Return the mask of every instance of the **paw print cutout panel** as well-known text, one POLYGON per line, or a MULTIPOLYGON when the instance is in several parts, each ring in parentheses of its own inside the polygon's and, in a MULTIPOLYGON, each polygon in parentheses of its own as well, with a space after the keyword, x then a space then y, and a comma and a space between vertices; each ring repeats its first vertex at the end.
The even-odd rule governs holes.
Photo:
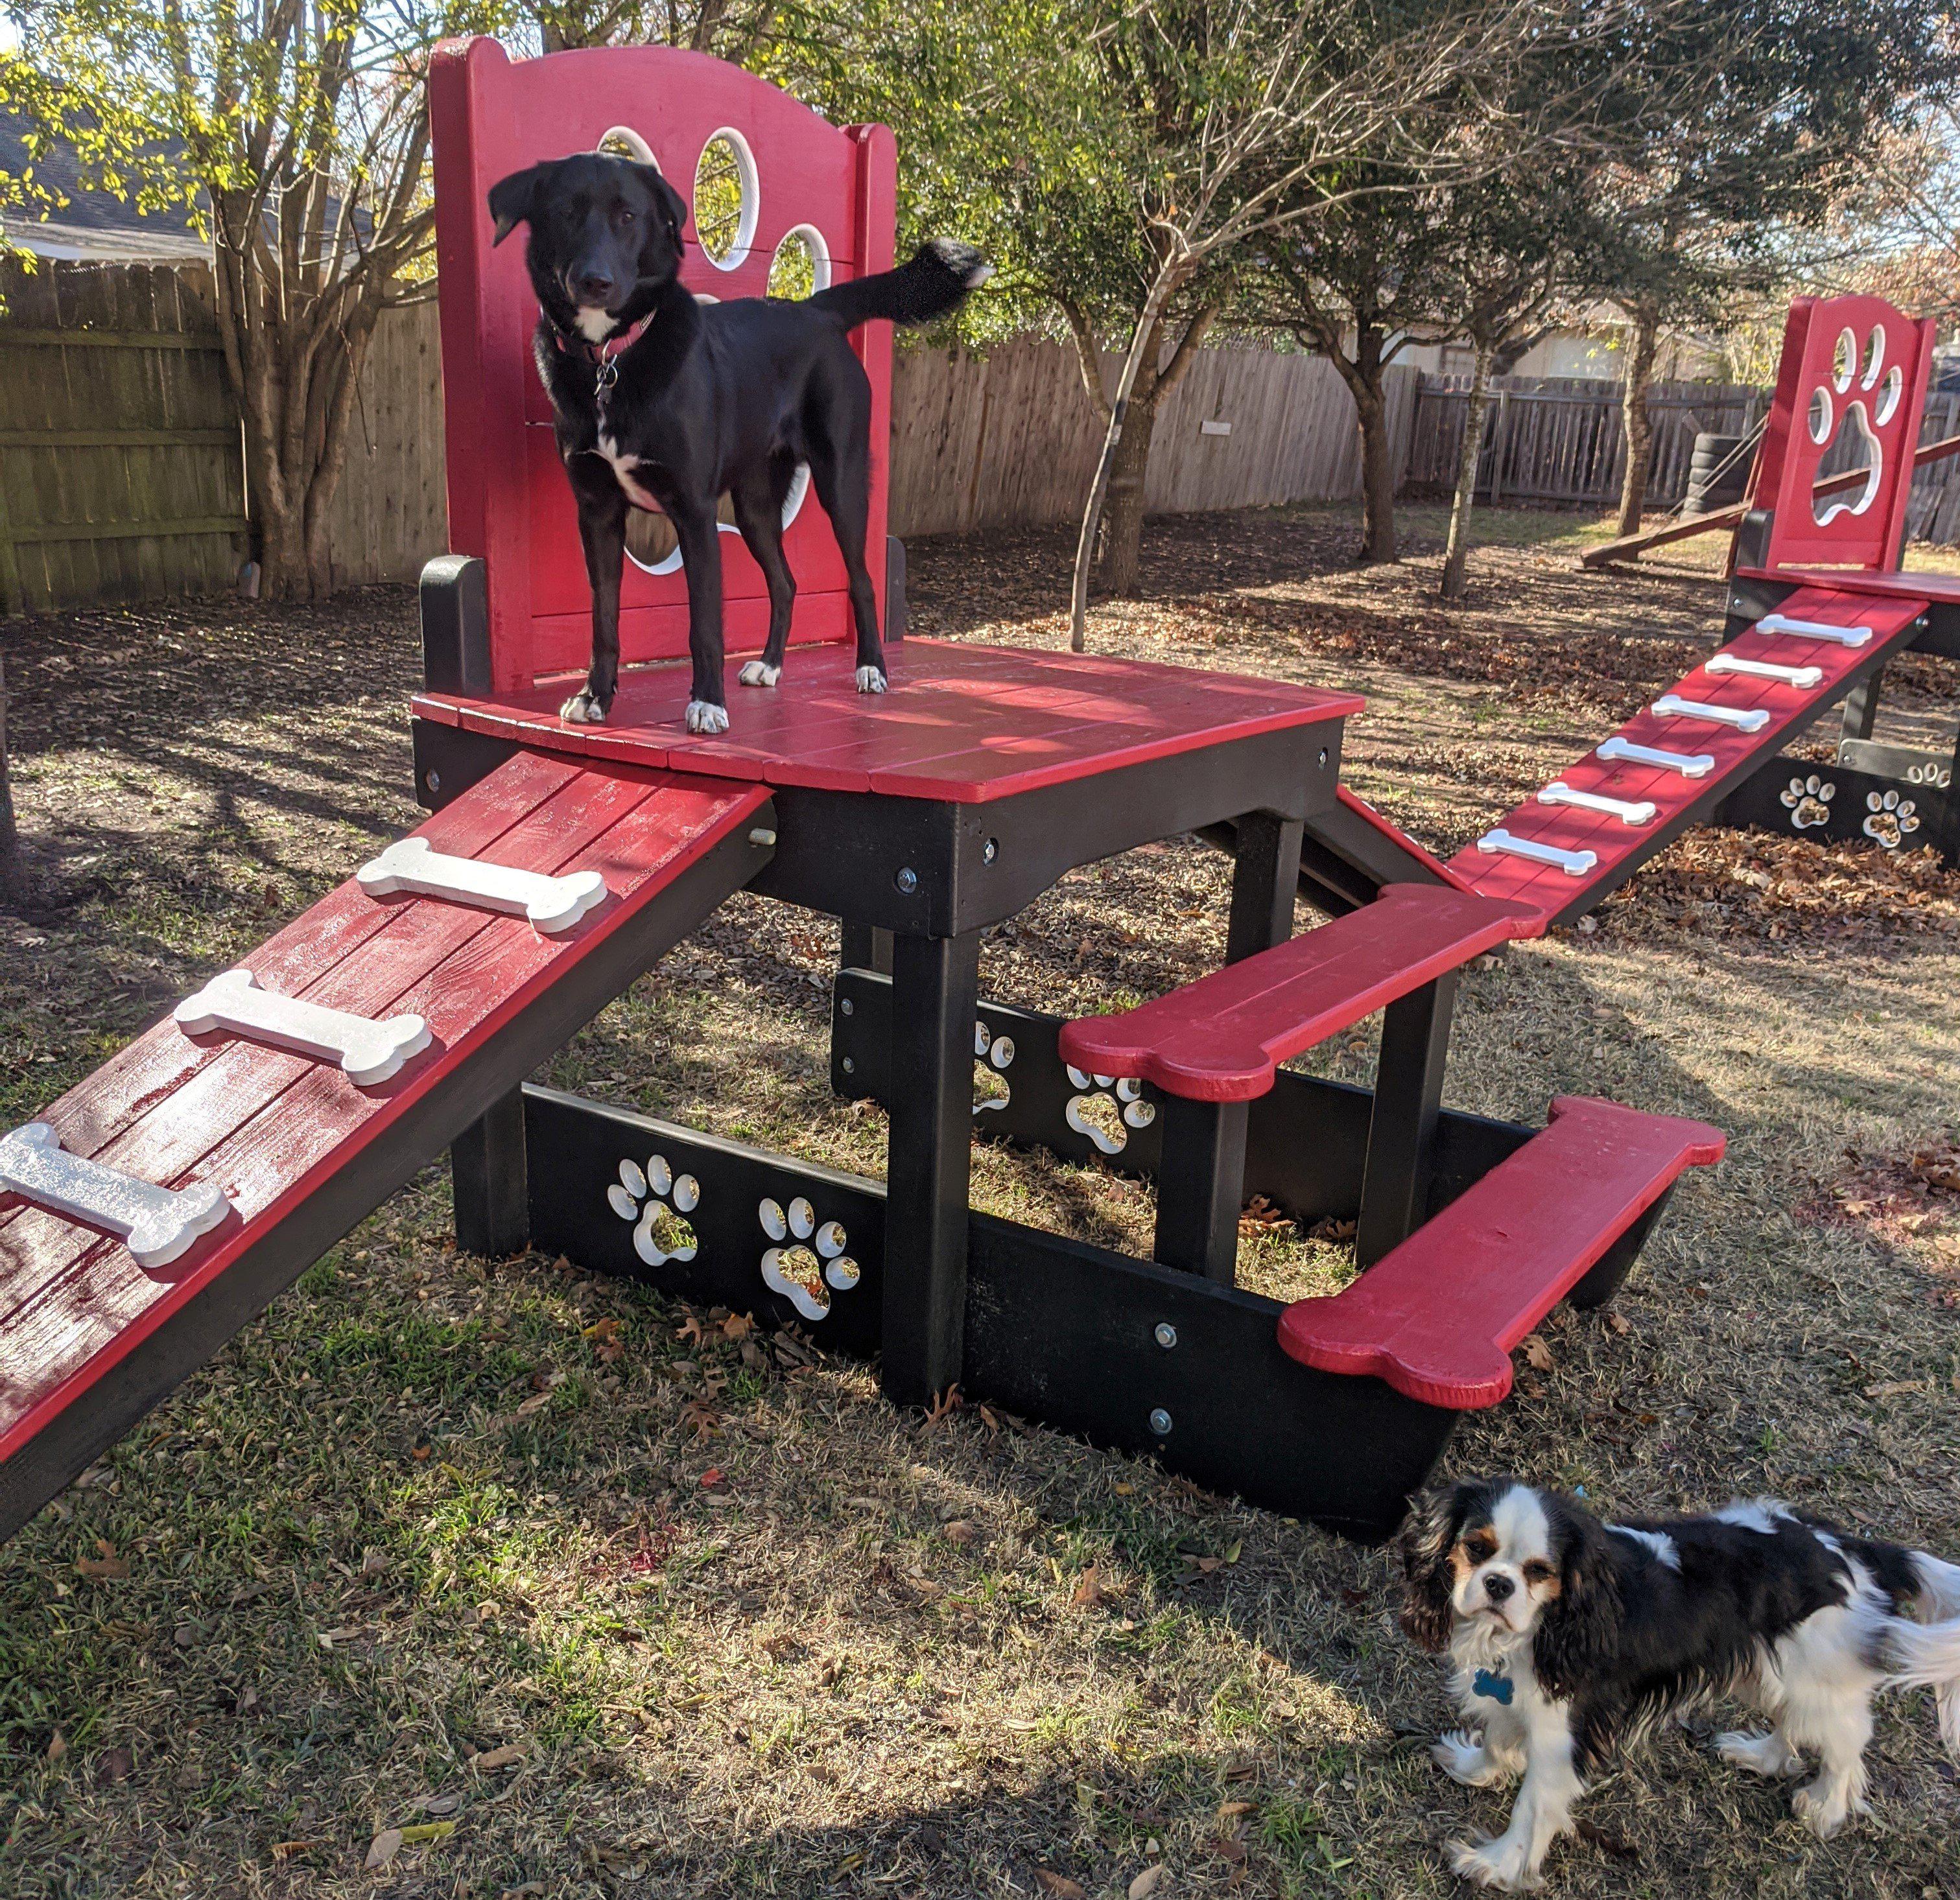
POLYGON ((1933 324, 1908 319, 1882 300, 1869 296, 1825 300, 1798 299, 1792 306, 1755 493, 1756 505, 1774 511, 1766 565, 1888 570, 1896 564, 1901 542, 1933 341, 1933 324), (1825 476, 1853 472, 1863 478, 1821 496, 1814 485, 1825 476))

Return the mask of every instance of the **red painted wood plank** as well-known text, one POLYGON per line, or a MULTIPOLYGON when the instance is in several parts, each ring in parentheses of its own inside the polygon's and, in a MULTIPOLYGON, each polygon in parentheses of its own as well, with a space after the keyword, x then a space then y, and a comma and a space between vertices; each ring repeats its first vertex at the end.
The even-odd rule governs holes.
MULTIPOLYGON (((613 898, 570 938, 541 938, 517 918, 492 917, 396 996, 428 1017, 436 1047, 382 1091, 356 1090, 332 1064, 301 1064, 298 1079, 231 1120, 189 1168, 141 1171, 179 1184, 187 1172, 221 1182, 243 1216, 220 1231, 211 1249, 188 1256, 176 1280, 142 1274, 119 1244, 96 1240, 0 1323, 0 1460, 78 1396, 167 1317, 226 1269, 254 1235, 255 1223, 291 1208, 389 1126, 438 1077, 535 1004, 563 971, 619 929, 679 872, 748 819, 765 793, 679 778, 654 787, 613 823, 549 868, 600 869, 613 898)), ((170 1148, 173 1104, 167 1102, 130 1132, 131 1163, 170 1148)), ((444 911, 456 907, 411 899, 410 909, 444 911)))
MULTIPOLYGON (((139 1098, 107 1091, 96 1098, 100 1117, 119 1131, 95 1151, 103 1161, 151 1180, 173 1181, 224 1133, 298 1082, 314 1066, 304 1058, 237 1037, 205 1040, 200 1063, 165 1093, 149 1088, 139 1098)), ((394 1012, 406 990, 487 926, 494 913, 461 905, 412 898, 372 899, 352 885, 358 900, 382 918, 382 927, 349 945, 331 926, 346 903, 345 885, 318 906, 330 926, 311 971, 297 948, 291 977, 279 987, 329 1006, 377 1017, 394 1012)), ((659 786, 653 775, 634 770, 617 778, 578 773, 479 854, 522 868, 555 870, 648 799, 659 786)), ((0 1323, 39 1287, 90 1250, 91 1231, 29 1204, 0 1230, 0 1323)), ((167 1016, 142 1038, 156 1053, 145 1079, 197 1045, 167 1016)), ((459 846, 469 836, 467 812, 446 828, 459 846)), ((482 808, 497 822, 504 801, 494 794, 482 808)), ((474 799, 473 791, 438 815, 447 817, 474 799)), ((437 1059, 433 1050, 415 1059, 417 1070, 437 1059)), ((299 933, 310 911, 288 930, 299 933)))
POLYGON ((1059 1033, 1062 1060, 1090 1073, 1141 1078, 1179 1097, 1214 1102, 1252 1100, 1273 1088, 1277 1066, 1511 937, 1536 934, 1544 924, 1536 910, 1426 884, 1387 885, 1374 902, 1129 1011, 1068 1022, 1059 1033))
POLYGON ((1747 676, 1711 675, 1699 666, 1672 691, 1696 702, 1768 711, 1769 722, 1752 735, 1696 719, 1659 716, 1643 709, 1620 729, 1620 735, 1635 743, 1678 752, 1709 754, 1717 762, 1707 777, 1691 780, 1666 767, 1600 759, 1590 751, 1558 776, 1568 786, 1630 802, 1652 802, 1658 809, 1652 821, 1631 827, 1614 815, 1526 801, 1499 822, 1510 834, 1572 851, 1592 850, 1598 860, 1590 871, 1577 875, 1511 856, 1484 853, 1473 843, 1449 861, 1448 869, 1481 893, 1542 905, 1548 917, 1564 910, 1588 891, 1662 847, 1687 809, 1739 782, 1777 751, 1793 726, 1845 690, 1847 681, 1884 648, 1904 643, 1927 603, 1927 596, 1860 599, 1847 578, 1829 586, 1803 587, 1777 610, 1791 618, 1836 625, 1869 625, 1873 641, 1859 650, 1816 638, 1745 630, 1724 650, 1739 656, 1821 669, 1821 684, 1808 690, 1747 676))
POLYGON ((1279 1342, 1290 1356, 1323 1371, 1379 1376, 1404 1395, 1438 1406, 1468 1409, 1498 1403, 1512 1387, 1511 1350, 1688 1166, 1713 1164, 1724 1150, 1722 1132, 1698 1120, 1649 1115, 1596 1098, 1562 1097, 1552 1102, 1549 1126, 1338 1295, 1297 1301, 1281 1315, 1279 1342))
POLYGON ((771 692, 740 688, 731 660, 727 687, 733 728, 722 736, 686 734, 682 720, 689 688, 684 667, 654 667, 626 673, 607 726, 568 728, 555 714, 570 682, 550 682, 491 701, 425 693, 415 701, 418 716, 580 757, 640 761, 750 781, 975 802, 1281 726, 1345 716, 1362 707, 1358 696, 1118 659, 912 639, 890 650, 892 691, 878 697, 855 692, 851 653, 835 646, 792 653, 782 685, 771 692))
MULTIPOLYGON (((1770 580, 1783 583, 1797 583, 1806 589, 1828 590, 1869 597, 1906 599, 1960 605, 1960 574, 1936 571, 1844 572, 1832 570, 1739 568, 1738 578, 1770 580)), ((1791 611, 1787 602, 1782 611, 1791 611)))
MULTIPOLYGON (((216 1049, 191 1043, 167 1020, 126 1046, 43 1112, 70 1152, 93 1157, 135 1114, 153 1104, 215 1058, 216 1049)), ((462 855, 488 854, 496 840, 578 777, 577 766, 562 760, 524 754, 506 761, 462 799, 430 818, 417 831, 439 850, 462 855)), ((318 974, 387 926, 390 914, 349 880, 253 952, 254 968, 265 987, 298 995, 318 974)), ((20 1209, 14 1198, 0 1193, 0 1231, 20 1209)))

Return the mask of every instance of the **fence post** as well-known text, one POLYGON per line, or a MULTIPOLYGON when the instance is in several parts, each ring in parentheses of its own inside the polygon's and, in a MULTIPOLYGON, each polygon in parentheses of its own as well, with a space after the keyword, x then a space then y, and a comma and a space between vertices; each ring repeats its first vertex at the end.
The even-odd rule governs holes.
POLYGON ((7 882, 17 863, 18 856, 18 839, 9 780, 7 712, 8 706, 4 656, 0 656, 0 885, 7 882))

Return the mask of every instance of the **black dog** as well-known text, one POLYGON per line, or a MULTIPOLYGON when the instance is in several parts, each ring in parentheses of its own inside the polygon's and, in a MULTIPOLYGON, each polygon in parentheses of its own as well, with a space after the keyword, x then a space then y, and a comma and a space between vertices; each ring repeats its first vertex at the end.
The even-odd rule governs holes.
POLYGON ((844 556, 857 637, 857 686, 865 693, 886 690, 883 654, 866 554, 870 471, 870 383, 845 338, 867 320, 922 324, 950 313, 991 270, 975 249, 949 240, 931 241, 898 270, 842 283, 801 301, 749 299, 702 305, 679 283, 686 206, 654 166, 593 153, 543 163, 501 180, 488 195, 497 243, 527 222, 527 265, 542 312, 535 338, 536 361, 554 407, 557 442, 574 492, 593 605, 592 664, 586 685, 561 708, 568 721, 603 723, 617 690, 619 608, 628 505, 663 510, 675 530, 689 588, 692 688, 687 729, 711 734, 727 729, 718 498, 729 494, 737 526, 766 577, 772 613, 764 656, 743 668, 742 684, 772 688, 781 675, 796 588, 781 548, 782 508, 797 464, 805 462, 844 556))

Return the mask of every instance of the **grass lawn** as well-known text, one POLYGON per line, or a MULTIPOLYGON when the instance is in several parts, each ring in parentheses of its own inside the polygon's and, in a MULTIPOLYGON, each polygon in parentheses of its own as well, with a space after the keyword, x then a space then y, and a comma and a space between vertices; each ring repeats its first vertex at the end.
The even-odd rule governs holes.
MULTIPOLYGON (((934 1425, 883 1406, 870 1370, 539 1257, 493 1264, 457 1253, 441 1169, 397 1195, 0 1553, 0 1892, 10 1895, 1430 1895, 1456 1892, 1441 1844, 1502 1822, 1505 1800, 1443 1781, 1421 1745, 1446 1719, 1439 1670, 1396 1634, 1383 1557, 977 1409, 934 1425)), ((1949 1188, 1960 1131, 1960 883, 1927 859, 1710 831, 1686 839, 1577 930, 1510 949, 1465 974, 1447 1099, 1463 1108, 1537 1121, 1554 1091, 1594 1091, 1726 1128, 1729 1160, 1690 1177, 1612 1311, 1551 1321, 1510 1404, 1467 1420, 1446 1463, 1580 1486, 1603 1511, 1663 1511, 1764 1491, 1960 1558, 1960 1194, 1949 1188)), ((405 705, 416 666, 412 590, 378 588, 305 610, 218 603, 2 624, 28 877, 0 922, 0 1128, 14 1125, 412 821, 405 705)), ((1410 509, 1400 567, 1357 570, 1345 515, 1306 509, 1151 523, 1143 599, 1097 611, 1097 648, 1359 688, 1370 704, 1348 729, 1350 781, 1426 842, 1453 850, 1707 650, 1720 624, 1720 582, 1680 557, 1654 572, 1582 574, 1572 557, 1599 524, 1548 514, 1486 513, 1467 602, 1435 599, 1441 511, 1410 509)), ((1875 1815, 1826 1846, 1788 1818, 1787 1794, 1711 1762, 1703 1724, 1637 1755, 1599 1789, 1548 1871, 1573 1895, 1960 1896, 1960 1790, 1922 1694, 1888 1703, 1871 1755, 1875 1815)), ((830 1097, 823 1040, 835 926, 739 898, 564 1052, 546 1080, 867 1174, 881 1167, 882 1115, 830 1097)), ((1154 993, 1217 961, 1228 866, 1196 843, 1175 840, 1081 871, 984 945, 988 989, 1055 1010, 1154 993)), ((1058 639, 1071 537, 1043 529, 913 547, 915 631, 1042 644, 1058 639)), ((1150 1196, 1101 1168, 978 1148, 980 1205, 1147 1252, 1150 1196)), ((1338 1240, 1262 1226, 1241 1248, 1246 1282, 1277 1291, 1331 1283, 1349 1269, 1338 1240)), ((1880 731, 1950 739, 1960 686, 1943 662, 1904 662, 1880 731)), ((1366 1080, 1373 1025, 1316 1054, 1320 1072, 1366 1080)))

